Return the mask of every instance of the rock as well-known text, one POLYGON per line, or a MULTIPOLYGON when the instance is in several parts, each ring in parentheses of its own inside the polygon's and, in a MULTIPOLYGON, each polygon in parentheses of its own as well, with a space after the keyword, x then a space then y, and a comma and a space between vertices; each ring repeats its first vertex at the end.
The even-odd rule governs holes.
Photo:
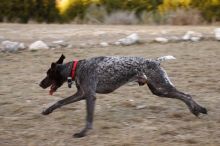
POLYGON ((197 41, 201 40, 202 36, 202 34, 197 32, 191 31, 187 31, 183 37, 182 36, 182 40, 187 41, 197 41))
POLYGON ((181 40, 182 39, 176 36, 172 36, 168 39, 171 41, 172 41, 176 42, 181 40))
POLYGON ((51 42, 48 46, 49 46, 49 48, 55 49, 59 49, 68 47, 68 43, 67 43, 63 40, 59 40, 51 42))
POLYGON ((155 41, 161 43, 167 43, 168 41, 168 39, 163 37, 159 37, 155 38, 155 41))
POLYGON ((24 44, 25 43, 19 43, 19 49, 25 49, 26 48, 24 44))
POLYGON ((161 62, 167 60, 172 60, 177 59, 175 57, 171 55, 166 55, 168 56, 163 56, 156 59, 161 62))
POLYGON ((118 40, 117 42, 114 43, 114 45, 118 45, 117 46, 121 44, 118 40))
POLYGON ((100 46, 105 47, 109 46, 110 45, 106 42, 102 42, 101 41, 100 46))
POLYGON ((56 48, 60 48, 67 47, 68 46, 68 42, 67 44, 64 40, 56 40, 58 41, 53 41, 52 44, 53 47, 56 48))
POLYGON ((194 37, 196 36, 192 37, 191 36, 191 41, 196 42, 200 40, 202 38, 198 37, 194 37))
POLYGON ((14 42, 10 41, 6 40, 8 41, 3 41, 1 44, 2 48, 1 46, 2 50, 2 51, 9 52, 15 52, 21 49, 25 49, 25 47, 24 43, 14 42))
POLYGON ((144 105, 137 105, 136 108, 137 110, 146 108, 148 106, 144 105))
POLYGON ((29 46, 29 50, 34 50, 45 49, 49 49, 48 45, 47 44, 40 40, 38 41, 37 41, 33 43, 29 46))
POLYGON ((74 45, 70 44, 65 48, 70 49, 74 48, 73 47, 73 46, 74 45))
POLYGON ((122 45, 130 45, 135 44, 139 42, 139 37, 137 33, 134 33, 130 35, 125 38, 120 39, 116 42, 119 42, 116 44, 120 43, 122 45))
POLYGON ((190 40, 191 36, 191 34, 195 33, 191 31, 189 31, 185 33, 185 34, 182 38, 182 40, 186 40, 184 41, 190 40))
POLYGON ((215 37, 216 40, 220 41, 220 28, 216 28, 214 31, 215 37))

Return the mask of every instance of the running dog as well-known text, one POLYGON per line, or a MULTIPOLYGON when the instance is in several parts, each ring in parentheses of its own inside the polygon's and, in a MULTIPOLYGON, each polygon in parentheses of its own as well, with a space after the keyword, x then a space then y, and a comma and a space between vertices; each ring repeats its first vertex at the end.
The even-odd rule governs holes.
POLYGON ((80 60, 79 61, 75 60, 67 63, 63 63, 65 56, 62 54, 58 61, 51 64, 51 66, 47 72, 47 76, 41 81, 40 86, 44 89, 50 87, 50 94, 53 94, 57 89, 63 85, 67 81, 70 88, 73 80, 75 83, 77 90, 75 94, 57 102, 42 112, 43 115, 47 115, 51 113, 56 109, 68 104, 76 102, 82 100, 86 100, 86 111, 87 109, 86 123, 85 127, 78 133, 74 134, 74 137, 84 137, 91 128, 92 130, 94 110, 96 98, 96 93, 106 94, 112 92, 121 86, 127 83, 132 81, 136 82, 141 86, 147 84, 152 93, 158 96, 163 97, 178 99, 184 102, 192 113, 197 117, 200 113, 207 114, 207 110, 194 101, 190 95, 184 93, 177 90, 168 77, 164 69, 160 66, 160 62, 171 59, 176 59, 172 56, 165 56, 155 59, 147 59, 140 57, 130 57, 108 56, 104 56, 96 57, 88 59, 80 60))

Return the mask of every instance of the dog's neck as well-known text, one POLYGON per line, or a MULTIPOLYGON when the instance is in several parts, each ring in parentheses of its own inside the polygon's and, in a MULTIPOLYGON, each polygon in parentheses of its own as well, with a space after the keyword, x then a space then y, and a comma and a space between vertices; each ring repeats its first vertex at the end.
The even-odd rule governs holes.
POLYGON ((60 73, 63 79, 65 79, 66 82, 67 80, 67 78, 71 76, 71 73, 73 65, 74 62, 72 61, 64 64, 62 64, 59 66, 61 70, 60 69, 60 73))

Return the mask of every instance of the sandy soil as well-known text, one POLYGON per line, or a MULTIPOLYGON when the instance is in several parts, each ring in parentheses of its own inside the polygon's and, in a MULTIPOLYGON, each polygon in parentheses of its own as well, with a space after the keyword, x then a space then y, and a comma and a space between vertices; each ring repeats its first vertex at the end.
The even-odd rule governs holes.
MULTIPOLYGON (((220 43, 216 41, 203 41, 198 43, 191 43, 187 42, 163 44, 151 43, 126 47, 122 47, 118 46, 101 48, 102 47, 86 48, 82 49, 78 48, 54 50, 24 51, 16 53, 0 53, 0 129, 0 146, 89 146, 93 145, 100 146, 156 146, 161 145, 166 146, 187 145, 206 145, 219 146, 220 144, 220 78, 220 43), (208 109, 209 114, 200 116, 200 118, 194 117, 183 103, 177 100, 157 97, 151 94, 147 86, 139 87, 135 82, 122 87, 110 94, 104 95, 98 94, 95 114, 94 129, 88 136, 80 139, 76 139, 72 138, 72 134, 79 131, 84 125, 85 115, 85 105, 84 101, 69 105, 55 111, 50 116, 44 116, 40 114, 43 109, 56 101, 74 93, 76 88, 68 89, 66 84, 53 96, 48 96, 48 90, 41 89, 38 85, 39 81, 45 76, 45 72, 49 67, 51 62, 57 59, 62 52, 68 57, 66 61, 103 55, 123 55, 142 56, 148 58, 155 58, 159 56, 170 54, 175 56, 177 60, 165 62, 162 65, 166 70, 172 81, 176 86, 180 90, 191 94, 195 100, 208 109), (141 110, 135 108, 140 105, 147 106, 141 110)), ((89 41, 94 42, 104 40, 103 32, 107 33, 105 38, 109 41, 115 40, 121 36, 134 32, 139 32, 144 37, 148 37, 147 32, 158 33, 164 29, 175 34, 181 34, 190 28, 191 29, 210 34, 214 27, 173 27, 167 26, 157 27, 135 26, 105 26, 49 25, 18 25, 0 24, 0 34, 6 38, 11 40, 22 41, 29 43, 37 39, 41 39, 49 41, 57 39, 62 39, 77 43, 89 41)))

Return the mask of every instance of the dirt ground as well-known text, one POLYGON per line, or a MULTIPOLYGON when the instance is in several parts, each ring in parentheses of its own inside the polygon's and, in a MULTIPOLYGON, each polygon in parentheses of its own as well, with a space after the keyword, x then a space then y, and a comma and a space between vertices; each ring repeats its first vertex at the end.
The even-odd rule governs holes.
MULTIPOLYGON (((50 50, 27 51, 23 51, 16 53, 0 53, 0 146, 107 146, 166 146, 177 145, 216 146, 220 145, 220 55, 220 42, 214 41, 203 41, 193 43, 187 42, 160 44, 156 43, 149 43, 124 47, 119 46, 78 48, 50 50), (147 86, 140 87, 135 83, 130 83, 107 95, 98 94, 95 113, 94 128, 92 132, 86 137, 79 139, 72 138, 72 135, 83 127, 85 123, 85 105, 84 101, 65 106, 55 111, 50 115, 46 116, 40 115, 41 111, 56 101, 74 93, 76 88, 68 89, 65 83, 53 96, 49 96, 48 91, 41 89, 38 85, 40 81, 44 76, 51 62, 57 59, 61 53, 65 54, 68 61, 102 55, 119 55, 140 56, 148 58, 155 58, 161 56, 171 54, 178 59, 170 61, 163 62, 162 66, 165 68, 172 81, 179 90, 191 94, 196 101, 208 109, 208 115, 202 115, 198 118, 192 115, 184 104, 179 100, 163 98, 152 95, 147 86), (137 106, 143 106, 143 109, 136 109, 137 106)), ((130 33, 137 32, 144 38, 160 33, 162 29, 178 35, 190 29, 210 34, 214 27, 178 27, 164 26, 158 27, 148 26, 97 26, 93 25, 89 26, 71 25, 24 25, 0 24, 0 34, 7 39, 30 43, 37 39, 41 39, 49 41, 59 39, 63 39, 76 44, 76 46, 82 42, 98 42, 104 40, 111 41, 130 33)))

